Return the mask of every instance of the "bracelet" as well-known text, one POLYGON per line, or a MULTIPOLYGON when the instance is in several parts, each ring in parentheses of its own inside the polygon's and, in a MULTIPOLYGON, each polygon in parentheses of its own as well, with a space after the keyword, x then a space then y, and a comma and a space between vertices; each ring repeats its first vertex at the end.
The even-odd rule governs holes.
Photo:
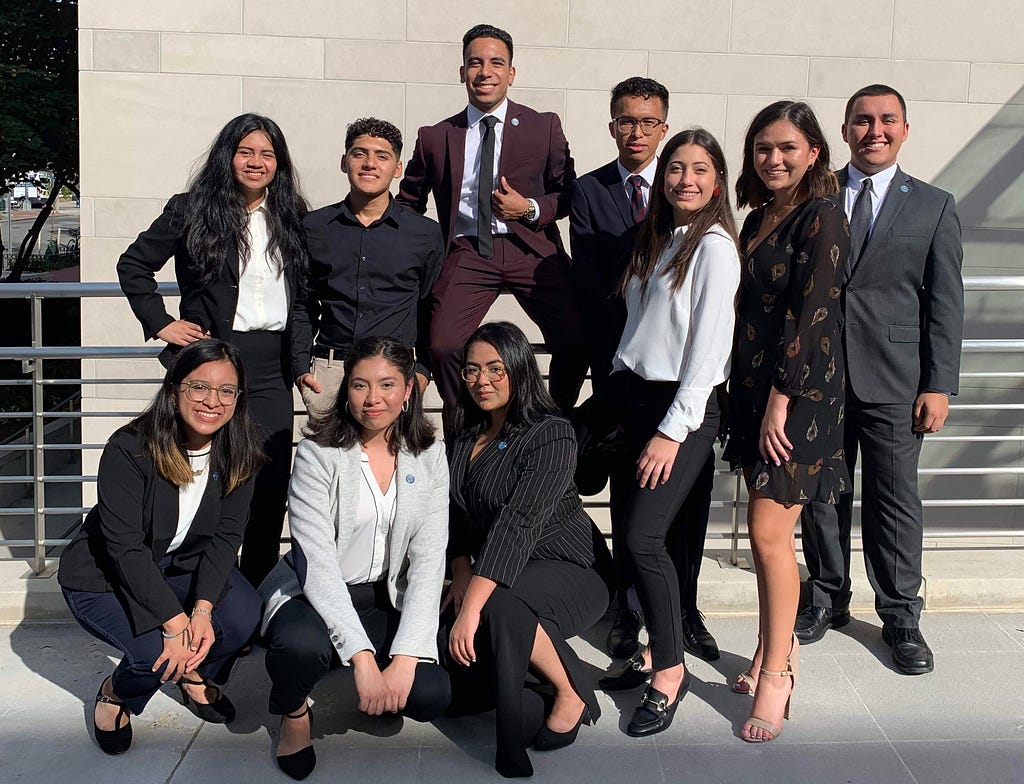
POLYGON ((205 615, 208 617, 212 617, 212 611, 203 608, 194 607, 190 617, 191 617, 197 614, 205 615))
POLYGON ((178 633, 174 634, 170 634, 166 632, 161 629, 161 635, 163 639, 174 639, 186 633, 188 629, 187 625, 178 633))

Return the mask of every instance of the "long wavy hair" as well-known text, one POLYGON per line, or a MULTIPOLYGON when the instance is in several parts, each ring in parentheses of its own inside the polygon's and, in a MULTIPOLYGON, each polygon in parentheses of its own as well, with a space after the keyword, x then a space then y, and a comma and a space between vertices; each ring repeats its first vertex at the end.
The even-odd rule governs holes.
POLYGON ((205 162, 191 182, 188 190, 184 222, 186 246, 197 268, 201 282, 207 285, 215 280, 234 252, 242 261, 249 256, 249 237, 246 228, 246 206, 243 194, 236 183, 232 168, 232 159, 241 140, 254 131, 265 133, 274 150, 277 168, 266 194, 268 237, 268 253, 279 273, 290 268, 302 274, 307 267, 301 222, 309 207, 301 193, 298 180, 283 133, 278 125, 268 117, 247 113, 234 118, 223 127, 211 145, 205 162))
POLYGON ((381 357, 399 371, 406 385, 412 381, 412 391, 407 405, 386 434, 389 452, 396 455, 402 449, 416 456, 435 442, 435 428, 423 413, 423 397, 415 377, 416 367, 413 349, 390 337, 367 337, 355 342, 344 362, 344 374, 334 407, 322 417, 310 419, 303 433, 320 446, 349 449, 358 443, 362 434, 362 427, 349 411, 348 384, 355 367, 363 359, 381 357))
POLYGON ((240 393, 234 404, 234 413, 230 420, 213 434, 209 464, 211 473, 218 473, 225 478, 225 496, 246 482, 266 461, 247 401, 248 379, 243 357, 237 348, 219 339, 204 339, 188 345, 178 352, 161 385, 160 389, 147 409, 125 427, 141 435, 146 455, 153 461, 157 473, 179 488, 190 483, 195 479, 186 453, 188 438, 175 404, 175 393, 188 375, 203 364, 225 360, 229 361, 236 372, 240 393))
MULTIPOLYGON (((464 345, 462 356, 463 365, 471 345, 480 342, 493 346, 502 360, 510 386, 510 400, 507 411, 505 428, 508 433, 514 433, 550 416, 560 416, 561 412, 546 388, 530 343, 520 328, 510 322, 501 321, 484 324, 477 328, 464 345)), ((478 436, 490 425, 490 415, 481 409, 472 398, 467 385, 463 383, 458 401, 452 413, 449 428, 454 437, 467 433, 478 436)))
POLYGON ((757 113, 748 127, 744 141, 742 169, 735 186, 738 207, 760 207, 770 199, 772 193, 758 175, 754 162, 754 140, 763 129, 780 120, 788 120, 805 137, 811 147, 819 147, 817 159, 801 180, 798 198, 802 201, 835 195, 839 192, 838 180, 831 170, 830 149, 824 133, 811 107, 803 102, 784 100, 772 103, 757 113))
POLYGON ((698 145, 709 155, 716 174, 715 184, 719 195, 713 195, 707 204, 692 216, 680 247, 665 266, 661 274, 671 277, 671 293, 677 292, 684 282, 695 252, 703 236, 716 225, 720 226, 738 246, 734 219, 728 196, 728 178, 726 162, 720 146, 712 134, 699 126, 679 132, 669 139, 661 153, 651 189, 650 207, 646 218, 640 228, 633 255, 618 285, 619 296, 624 296, 631 278, 636 277, 641 283, 641 297, 646 295, 647 288, 665 248, 671 243, 675 226, 673 209, 664 193, 666 174, 672 155, 683 145, 698 145))

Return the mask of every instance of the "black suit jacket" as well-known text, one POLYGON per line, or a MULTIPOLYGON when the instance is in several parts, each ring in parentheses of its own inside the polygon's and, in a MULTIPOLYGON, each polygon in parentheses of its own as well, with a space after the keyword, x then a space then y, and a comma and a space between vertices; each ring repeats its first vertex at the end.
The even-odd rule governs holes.
MULTIPOLYGON (((175 265, 175 275, 181 294, 179 309, 180 318, 197 324, 210 332, 211 336, 229 342, 238 298, 239 261, 236 248, 229 249, 229 262, 220 271, 216 280, 207 285, 200 282, 197 269, 186 246, 184 221, 187 194, 177 194, 168 201, 162 213, 126 250, 118 260, 117 269, 120 284, 134 313, 142 325, 146 340, 155 338, 157 333, 176 319, 166 312, 163 299, 157 292, 156 274, 173 256, 175 265)), ((296 291, 294 267, 290 265, 285 267, 289 314, 287 327, 294 345, 296 339, 292 327, 292 314, 296 291)), ((168 345, 160 355, 160 361, 167 367, 180 347, 168 345)), ((303 354, 308 360, 309 346, 292 345, 292 356, 303 354)), ((293 374, 291 381, 309 370, 308 361, 304 370, 293 374)))
MULTIPOLYGON (((136 636, 155 628, 184 610, 158 567, 175 535, 178 521, 179 489, 157 473, 152 462, 145 454, 140 436, 124 427, 113 435, 102 452, 98 474, 98 503, 89 513, 80 531, 63 553, 57 579, 64 588, 94 592, 115 592, 122 601, 136 636)), ((193 574, 192 594, 197 599, 207 599, 216 606, 228 589, 228 578, 241 545, 253 490, 253 479, 224 496, 227 477, 210 474, 204 495, 185 540, 172 555, 168 572, 193 574)))
MULTIPOLYGON (((847 383, 859 400, 870 403, 912 403, 921 391, 958 392, 964 309, 961 232, 953 195, 897 170, 868 240, 844 282, 844 344, 847 367, 847 383)), ((845 188, 848 168, 838 172, 841 185, 845 188)))
MULTIPOLYGON (((538 255, 546 258, 564 251, 556 220, 568 215, 570 194, 575 175, 573 162, 558 116, 549 112, 542 112, 508 101, 498 170, 493 181, 497 187, 502 176, 523 196, 537 201, 539 209, 538 221, 529 225, 522 221, 506 221, 510 230, 538 255)), ((406 167, 397 200, 422 214, 426 211, 428 195, 432 193, 447 249, 451 247, 458 210, 464 166, 467 114, 466 109, 434 125, 420 128, 413 154, 406 167)))

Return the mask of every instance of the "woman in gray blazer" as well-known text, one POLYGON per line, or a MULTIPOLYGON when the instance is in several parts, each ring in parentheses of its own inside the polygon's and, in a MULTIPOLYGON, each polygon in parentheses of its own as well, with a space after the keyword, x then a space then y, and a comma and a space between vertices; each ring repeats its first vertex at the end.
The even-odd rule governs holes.
POLYGON ((449 678, 437 662, 438 614, 448 533, 448 470, 442 443, 435 442, 433 425, 423 416, 421 391, 416 383, 413 351, 392 338, 376 337, 357 341, 345 363, 345 375, 334 409, 324 418, 311 421, 307 438, 298 445, 289 491, 289 524, 294 546, 262 583, 259 591, 266 605, 262 630, 268 650, 266 664, 271 680, 270 713, 283 715, 276 763, 286 774, 300 781, 316 766, 310 738, 309 692, 332 666, 352 666, 360 710, 372 715, 397 712, 419 721, 431 721, 445 710, 450 700, 449 678))

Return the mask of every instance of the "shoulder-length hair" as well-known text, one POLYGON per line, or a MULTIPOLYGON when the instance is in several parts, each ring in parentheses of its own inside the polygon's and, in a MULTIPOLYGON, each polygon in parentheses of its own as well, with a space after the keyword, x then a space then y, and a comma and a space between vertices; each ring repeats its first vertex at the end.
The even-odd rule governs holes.
MULTIPOLYGON (((520 328, 510 322, 500 321, 483 324, 477 328, 465 343, 462 354, 463 366, 470 347, 476 343, 487 343, 494 348, 502 360, 510 387, 510 400, 507 411, 505 429, 511 434, 550 416, 559 416, 561 412, 546 388, 530 343, 520 328)), ((463 384, 451 420, 452 435, 456 437, 464 433, 479 435, 490 423, 490 415, 481 409, 472 398, 467 386, 463 384)))
POLYGON ((801 201, 835 195, 840 191, 838 181, 831 169, 830 150, 827 140, 811 107, 803 102, 783 100, 771 104, 757 113, 747 129, 744 142, 742 169, 736 184, 737 207, 760 207, 770 199, 771 192, 758 175, 754 162, 754 140, 759 133, 774 122, 785 120, 793 124, 807 140, 812 148, 817 147, 819 151, 816 161, 803 177, 800 187, 801 201))
POLYGON ((400 449, 417 456, 435 442, 435 427, 424 415, 422 393, 415 377, 416 365, 413 350, 394 338, 379 336, 363 338, 354 344, 344 361, 344 374, 334 407, 323 416, 309 419, 304 434, 320 446, 349 449, 358 443, 363 429, 349 410, 348 384, 356 365, 364 359, 381 357, 398 370, 406 385, 412 382, 412 390, 407 405, 386 433, 389 452, 396 455, 400 449))
POLYGON ((738 246, 734 220, 728 194, 728 178, 726 162, 720 146, 712 134, 699 126, 679 132, 671 137, 662 151, 650 191, 651 196, 648 214, 640 228, 633 256, 619 283, 618 292, 624 297, 631 277, 635 277, 640 281, 642 298, 646 293, 648 284, 665 249, 672 240, 674 225, 674 212, 664 193, 666 174, 672 155, 683 145, 698 145, 708 154, 716 174, 715 185, 718 191, 705 206, 692 216, 682 242, 661 273, 671 277, 671 293, 677 292, 684 282, 694 254, 703 236, 716 225, 720 226, 738 246))
POLYGON ((157 394, 147 409, 126 426, 140 434, 146 455, 153 461, 156 472, 176 486, 181 487, 192 482, 194 477, 186 452, 188 440, 183 423, 175 407, 175 394, 186 377, 203 364, 225 360, 231 363, 237 375, 240 393, 234 404, 234 413, 230 420, 213 434, 210 457, 210 470, 225 477, 226 495, 245 483, 266 461, 247 402, 248 380, 244 361, 237 347, 217 339, 204 339, 188 345, 181 350, 168 370, 157 394))
POLYGON ((301 222, 309 207, 299 189, 298 176, 294 168, 283 133, 278 125, 268 117, 247 113, 234 118, 223 127, 211 145, 205 162, 191 182, 188 191, 184 221, 186 246, 204 285, 213 282, 228 261, 231 253, 237 252, 240 260, 247 259, 250 251, 244 197, 234 178, 232 162, 239 143, 250 133, 258 131, 266 135, 274 150, 277 168, 266 194, 268 237, 268 254, 280 273, 288 268, 303 273, 307 267, 301 222))

